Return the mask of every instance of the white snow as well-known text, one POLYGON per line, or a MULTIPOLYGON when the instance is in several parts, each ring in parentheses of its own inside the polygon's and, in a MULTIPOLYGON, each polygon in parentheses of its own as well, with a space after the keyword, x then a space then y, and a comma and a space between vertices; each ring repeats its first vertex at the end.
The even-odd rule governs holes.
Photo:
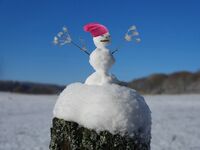
POLYGON ((111 67, 114 64, 115 60, 112 54, 110 54, 109 50, 105 48, 103 49, 97 49, 99 48, 96 49, 91 53, 89 62, 90 62, 91 65, 94 69, 96 71, 108 72, 108 71, 111 67))
POLYGON ((102 85, 108 83, 116 83, 118 82, 117 78, 113 75, 110 75, 108 71, 112 66, 114 64, 115 60, 113 56, 109 51, 110 50, 106 49, 107 48, 101 49, 97 48, 91 53, 89 63, 90 61, 91 66, 94 68, 95 72, 93 73, 86 79, 85 84, 90 85, 102 85))
POLYGON ((107 33, 106 34, 99 36, 93 38, 94 43, 97 48, 90 54, 89 62, 95 71, 95 72, 88 77, 85 82, 85 84, 90 85, 102 85, 108 83, 116 83, 118 82, 117 78, 113 75, 111 75, 109 74, 109 70, 115 62, 115 60, 113 56, 110 52, 106 47, 111 41, 110 35, 111 34, 107 33))
POLYGON ((0 150, 47 150, 49 141, 50 134, 50 130, 53 106, 57 97, 58 96, 43 96, 25 95, 19 94, 1 93, 0 91, 0 150))
POLYGON ((152 130, 152 142, 151 146, 152 150, 200 150, 200 113, 200 95, 160 95, 156 96, 146 96, 145 98, 152 112, 153 125, 152 130))
MULTIPOLYGON (((0 92, 0 150, 47 150, 48 148, 50 137, 50 130, 52 115, 52 111, 56 101, 57 96, 41 96, 18 94, 4 93, 0 92)), ((200 117, 199 119, 200 111, 200 95, 190 94, 192 95, 169 95, 149 96, 145 96, 145 99, 149 106, 152 112, 152 135, 151 150, 199 150, 200 148, 199 139, 200 141, 200 117)))
POLYGON ((127 133, 131 136, 136 133, 140 130, 142 137, 147 140, 150 138, 151 118, 150 111, 143 98, 136 91, 126 87, 121 86, 114 84, 105 84, 101 86, 95 85, 88 85, 80 83, 73 83, 68 86, 60 95, 55 106, 54 111, 54 116, 68 121, 73 121, 87 128, 96 130, 97 132, 107 130, 114 134, 115 133, 119 133, 123 135, 127 133))

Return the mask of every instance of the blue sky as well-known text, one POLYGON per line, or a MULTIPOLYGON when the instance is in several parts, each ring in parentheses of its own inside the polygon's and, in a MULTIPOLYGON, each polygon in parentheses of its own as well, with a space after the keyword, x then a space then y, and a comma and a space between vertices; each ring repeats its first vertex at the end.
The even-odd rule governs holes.
POLYGON ((99 1, 89 0, 29 0, 0 0, 0 80, 17 80, 38 82, 62 84, 66 84, 78 81, 83 81, 94 71, 88 62, 88 56, 81 52, 76 48, 72 46, 57 47, 52 44, 53 38, 61 29, 65 24, 69 29, 72 37, 74 41, 78 41, 79 37, 85 38, 89 52, 95 49, 90 34, 83 31, 82 26, 90 22, 98 22, 107 26, 111 34, 113 43, 108 47, 111 49, 121 47, 120 51, 115 54, 116 62, 111 71, 114 74, 121 80, 127 81, 154 73, 169 73, 181 70, 196 71, 200 69, 200 9, 200 2, 197 0, 168 0, 164 1, 125 0, 121 1, 111 0, 103 0, 99 1), (137 26, 143 41, 137 45, 133 43, 127 43, 123 41, 124 34, 133 23, 137 26))

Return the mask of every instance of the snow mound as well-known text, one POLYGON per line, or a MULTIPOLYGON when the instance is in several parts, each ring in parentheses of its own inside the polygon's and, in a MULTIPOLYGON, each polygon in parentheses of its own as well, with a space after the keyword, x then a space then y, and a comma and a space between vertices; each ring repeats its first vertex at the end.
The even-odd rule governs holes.
POLYGON ((113 134, 119 133, 122 135, 128 134, 129 136, 133 136, 139 132, 140 136, 144 138, 150 138, 151 122, 151 113, 149 108, 145 102, 143 97, 138 94, 135 90, 125 87, 114 84, 105 84, 101 86, 95 85, 88 85, 80 83, 74 83, 69 85, 68 85, 60 95, 56 103, 54 110, 54 117, 55 117, 69 121, 73 121, 78 123, 78 124, 87 128, 96 130, 97 132, 107 130, 113 134))

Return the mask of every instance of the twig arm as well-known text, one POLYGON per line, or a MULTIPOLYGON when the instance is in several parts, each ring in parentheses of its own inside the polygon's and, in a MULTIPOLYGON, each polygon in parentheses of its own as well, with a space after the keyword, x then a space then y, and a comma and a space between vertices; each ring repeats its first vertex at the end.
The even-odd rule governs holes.
POLYGON ((110 53, 113 54, 118 51, 118 48, 116 49, 115 50, 110 53))
POLYGON ((71 44, 72 44, 78 48, 82 51, 85 52, 89 57, 90 53, 82 48, 77 44, 72 41, 71 40, 71 44))

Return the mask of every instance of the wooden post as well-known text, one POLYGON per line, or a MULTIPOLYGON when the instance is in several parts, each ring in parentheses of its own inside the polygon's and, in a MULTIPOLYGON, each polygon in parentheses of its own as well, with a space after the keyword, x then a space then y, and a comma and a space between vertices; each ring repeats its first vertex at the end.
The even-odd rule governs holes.
POLYGON ((51 136, 50 147, 49 145, 50 150, 150 150, 150 138, 146 141, 142 139, 140 135, 136 135, 132 138, 128 136, 122 136, 118 134, 114 135, 107 131, 102 131, 98 133, 96 131, 92 130, 82 127, 76 123, 74 122, 65 121, 62 119, 54 118, 53 121, 53 125, 51 129, 51 136))

